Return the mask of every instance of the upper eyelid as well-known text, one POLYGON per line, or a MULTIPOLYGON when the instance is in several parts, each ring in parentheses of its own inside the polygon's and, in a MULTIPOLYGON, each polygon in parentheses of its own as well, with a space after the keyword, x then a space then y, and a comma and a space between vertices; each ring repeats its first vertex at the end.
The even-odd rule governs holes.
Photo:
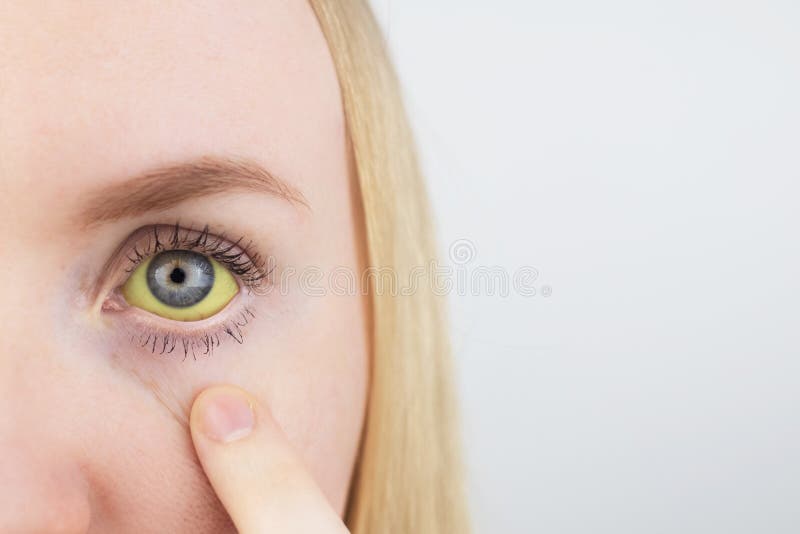
POLYGON ((223 233, 218 235, 211 232, 207 224, 202 230, 182 227, 178 222, 173 225, 154 225, 143 227, 132 234, 134 258, 128 257, 132 264, 129 270, 130 273, 142 259, 166 250, 183 249, 202 252, 222 263, 240 277, 247 275, 245 282, 247 286, 256 286, 260 278, 266 277, 269 273, 268 258, 253 248, 253 242, 249 241, 243 245, 244 235, 235 240, 228 240, 223 233), (149 238, 145 250, 141 251, 136 247, 139 243, 137 234, 141 230, 143 238, 149 238))

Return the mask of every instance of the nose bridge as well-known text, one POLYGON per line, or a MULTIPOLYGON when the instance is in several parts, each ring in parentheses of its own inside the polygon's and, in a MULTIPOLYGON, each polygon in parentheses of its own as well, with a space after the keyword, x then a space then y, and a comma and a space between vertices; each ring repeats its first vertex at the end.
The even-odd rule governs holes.
POLYGON ((80 351, 75 344, 84 338, 75 317, 68 270, 70 256, 49 243, 39 232, 0 237, 0 351, 0 436, 9 432, 18 433, 23 430, 17 425, 13 431, 7 428, 9 422, 19 418, 35 419, 41 429, 54 424, 57 435, 63 433, 66 419, 59 420, 57 412, 67 416, 79 415, 86 402, 86 378, 91 369, 88 358, 75 357, 80 351))
POLYGON ((0 532, 27 533, 39 532, 86 533, 90 520, 88 487, 80 470, 77 457, 70 452, 69 439, 71 433, 63 423, 58 423, 60 414, 66 414, 64 403, 64 370, 53 350, 55 346, 49 334, 52 329, 52 299, 50 295, 57 287, 48 280, 47 271, 49 266, 39 253, 43 244, 31 243, 14 233, 13 228, 0 234, 0 327, 5 332, 0 337, 0 532))
MULTIPOLYGON (((5 333, 0 339, 0 400, 5 407, 14 402, 8 397, 16 397, 22 390, 31 389, 42 380, 38 373, 42 371, 41 367, 47 363, 50 343, 48 333, 52 328, 46 312, 51 301, 47 296, 46 280, 42 280, 43 262, 36 260, 41 247, 40 243, 25 242, 20 236, 8 235, 13 232, 4 232, 0 240, 0 325, 5 333)), ((0 412, 7 409, 0 406, 0 412)))

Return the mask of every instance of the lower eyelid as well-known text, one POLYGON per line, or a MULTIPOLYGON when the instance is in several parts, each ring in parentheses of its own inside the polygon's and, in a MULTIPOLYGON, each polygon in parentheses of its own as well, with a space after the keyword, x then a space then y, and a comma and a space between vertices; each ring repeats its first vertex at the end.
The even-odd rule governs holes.
POLYGON ((114 328, 121 332, 132 345, 157 355, 177 355, 185 359, 190 356, 195 358, 212 354, 214 350, 225 342, 234 341, 238 344, 243 343, 246 328, 256 317, 252 303, 246 294, 240 293, 219 312, 215 316, 197 321, 185 322, 162 318, 144 310, 128 305, 116 289, 114 294, 103 304, 103 310, 114 323, 114 328))

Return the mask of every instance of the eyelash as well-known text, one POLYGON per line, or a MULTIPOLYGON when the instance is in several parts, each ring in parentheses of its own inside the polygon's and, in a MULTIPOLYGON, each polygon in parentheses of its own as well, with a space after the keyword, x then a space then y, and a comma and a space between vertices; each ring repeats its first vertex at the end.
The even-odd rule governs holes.
POLYGON ((150 347, 151 354, 156 354, 157 347, 161 347, 158 355, 170 354, 179 346, 183 346, 185 361, 190 352, 196 361, 198 353, 194 350, 199 347, 204 349, 199 354, 204 356, 213 354, 213 349, 221 344, 220 334, 228 335, 241 345, 244 339, 241 328, 248 324, 255 315, 249 307, 245 306, 239 314, 243 322, 233 319, 226 320, 220 325, 214 328, 214 332, 208 332, 198 335, 184 335, 171 332, 160 332, 154 329, 142 333, 137 336, 135 334, 131 336, 131 342, 138 344, 141 348, 150 347))
MULTIPOLYGON (((243 236, 234 241, 227 240, 224 233, 217 235, 211 233, 208 224, 201 230, 194 230, 190 225, 187 229, 177 222, 173 225, 155 225, 137 230, 131 237, 148 230, 147 243, 141 243, 145 236, 139 237, 125 255, 128 262, 125 272, 129 275, 146 259, 161 252, 171 250, 190 250, 204 254, 214 259, 231 271, 247 290, 249 294, 264 294, 269 284, 269 278, 275 269, 271 256, 267 262, 263 256, 254 250, 252 240, 242 247, 243 236)), ((152 354, 172 354, 176 348, 184 347, 184 360, 191 354, 196 361, 198 355, 204 356, 213 354, 214 348, 219 346, 226 335, 242 345, 244 339, 242 329, 256 316, 251 308, 245 304, 233 317, 214 325, 200 328, 193 332, 179 333, 168 327, 149 325, 141 325, 132 332, 129 340, 136 345, 149 348, 152 354)), ((151 319, 145 322, 162 322, 170 319, 151 319)), ((210 318, 199 322, 206 323, 210 318)))
POLYGON ((241 280, 249 290, 257 292, 272 272, 275 266, 268 266, 259 253, 252 251, 252 241, 243 247, 239 244, 245 240, 243 236, 232 242, 226 240, 224 232, 218 236, 210 233, 209 226, 205 225, 196 238, 188 237, 198 231, 191 228, 182 228, 177 221, 171 228, 171 234, 169 238, 163 241, 159 235, 159 226, 154 224, 151 236, 146 248, 141 252, 135 244, 133 251, 134 257, 126 256, 131 263, 125 272, 132 273, 140 263, 155 254, 168 250, 191 250, 207 255, 226 267, 241 280), (239 252, 231 252, 238 248, 239 252))

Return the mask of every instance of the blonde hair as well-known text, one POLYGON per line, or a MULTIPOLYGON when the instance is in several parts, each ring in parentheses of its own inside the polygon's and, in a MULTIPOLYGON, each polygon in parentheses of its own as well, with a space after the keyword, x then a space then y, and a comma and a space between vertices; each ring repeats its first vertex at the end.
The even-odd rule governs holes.
MULTIPOLYGON (((361 450, 354 474, 345 522, 354 534, 468 532, 449 347, 442 298, 435 295, 426 271, 412 295, 395 295, 370 289, 372 312, 372 354, 370 391, 361 450)), ((426 194, 400 92, 381 32, 366 1, 359 0, 309 0, 329 45, 338 76, 357 181, 361 191, 369 266, 393 268, 398 280, 412 280, 411 269, 427 266, 435 256, 435 245, 426 194)))

